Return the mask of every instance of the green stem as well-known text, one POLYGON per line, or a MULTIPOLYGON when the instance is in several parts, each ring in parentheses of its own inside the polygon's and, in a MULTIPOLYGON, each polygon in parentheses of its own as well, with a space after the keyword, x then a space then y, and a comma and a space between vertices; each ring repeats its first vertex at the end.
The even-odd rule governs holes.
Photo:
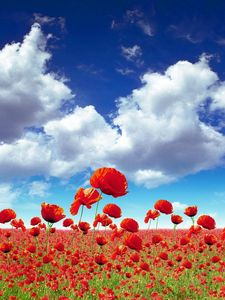
POLYGON ((158 229, 158 221, 159 217, 157 217, 156 222, 156 229, 158 229))
MULTIPOLYGON (((94 242, 95 232, 95 227, 93 228, 92 239, 92 246, 91 247, 93 253, 94 242)), ((95 216, 94 220, 95 220, 97 215, 99 203, 100 200, 98 200, 96 207, 95 216)))
POLYGON ((150 228, 151 224, 151 220, 150 218, 148 226, 148 231, 150 228))
POLYGON ((195 217, 191 217, 193 225, 193 227, 195 223, 194 218, 195 217))
POLYGON ((81 221, 83 214, 84 205, 82 205, 80 218, 79 221, 78 226, 81 221))
POLYGON ((174 224, 173 233, 173 238, 175 244, 176 242, 176 226, 178 225, 174 224))
POLYGON ((46 232, 47 230, 47 235, 46 248, 46 252, 48 255, 49 244, 49 240, 50 230, 53 225, 53 223, 49 223, 48 221, 47 228, 46 232))

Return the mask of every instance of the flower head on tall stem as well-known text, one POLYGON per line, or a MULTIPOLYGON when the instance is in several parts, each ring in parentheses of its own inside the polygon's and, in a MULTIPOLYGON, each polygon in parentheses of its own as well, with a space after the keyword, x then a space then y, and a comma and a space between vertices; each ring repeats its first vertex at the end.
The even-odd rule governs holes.
POLYGON ((84 189, 85 188, 79 188, 76 194, 75 194, 73 203, 71 205, 70 211, 72 215, 76 215, 78 212, 81 205, 86 206, 89 210, 91 207, 91 205, 97 202, 102 198, 100 194, 96 189, 91 187, 92 188, 88 188, 84 189))
POLYGON ((99 188, 104 194, 111 195, 116 198, 127 194, 127 188, 128 186, 126 178, 123 174, 114 168, 109 168, 105 167, 95 170, 90 179, 90 185, 96 188, 99 188))

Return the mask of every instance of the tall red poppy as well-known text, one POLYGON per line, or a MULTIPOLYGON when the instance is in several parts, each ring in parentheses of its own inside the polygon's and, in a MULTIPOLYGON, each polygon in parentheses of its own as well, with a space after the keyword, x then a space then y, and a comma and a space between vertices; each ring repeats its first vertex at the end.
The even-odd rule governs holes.
POLYGON ((59 207, 58 205, 52 204, 42 203, 41 208, 42 206, 41 213, 44 220, 50 223, 55 223, 59 221, 64 218, 65 218, 64 212, 63 208, 59 207))
POLYGON ((110 168, 105 167, 95 170, 94 172, 90 179, 90 183, 93 187, 98 188, 104 193, 108 195, 111 195, 116 198, 124 195, 127 194, 127 188, 128 186, 126 178, 123 174, 114 168, 110 168))
POLYGON ((78 189, 78 190, 74 197, 74 200, 71 206, 70 211, 72 215, 76 215, 77 214, 80 207, 82 205, 86 206, 89 210, 90 209, 92 204, 96 203, 98 201, 102 198, 98 191, 94 188, 90 187, 92 188, 85 188, 87 189, 82 188, 78 189))
POLYGON ((30 224, 33 226, 35 226, 39 224, 40 222, 41 224, 41 219, 38 217, 34 217, 30 220, 30 224))
POLYGON ((194 217, 197 213, 198 209, 197 206, 189 206, 191 207, 187 207, 184 212, 184 214, 190 217, 194 217))
POLYGON ((197 224, 201 226, 206 229, 210 230, 215 229, 216 224, 214 219, 211 216, 207 215, 203 215, 199 217, 197 221, 197 224))
POLYGON ((173 224, 177 225, 183 222, 183 218, 181 216, 177 215, 171 215, 171 220, 173 224))
POLYGON ((11 221, 11 220, 16 218, 16 214, 14 210, 10 209, 5 209, 1 211, 0 212, 0 223, 6 223, 11 221))
POLYGON ((114 204, 108 204, 103 208, 103 212, 111 217, 116 218, 120 218, 122 213, 121 209, 118 205, 114 204))
POLYGON ((17 229, 21 228, 23 232, 24 231, 26 230, 26 228, 24 223, 25 222, 21 219, 16 220, 18 219, 14 219, 10 222, 11 226, 12 226, 16 228, 17 229))
POLYGON ((145 223, 148 223, 149 221, 149 219, 155 220, 156 218, 160 216, 160 212, 157 210, 149 210, 146 215, 145 219, 144 220, 145 223))
POLYGON ((78 226, 81 231, 85 234, 87 234, 87 233, 90 228, 90 224, 87 222, 79 222, 78 226))
POLYGON ((120 227, 126 230, 127 231, 131 232, 135 233, 133 232, 138 232, 139 228, 139 225, 137 221, 131 218, 125 218, 125 220, 124 218, 120 224, 120 227))
POLYGON ((171 214, 173 211, 173 207, 172 205, 169 201, 165 200, 159 200, 155 203, 154 207, 155 209, 160 211, 162 213, 167 214, 171 214))
POLYGON ((74 221, 70 218, 66 218, 65 220, 64 218, 63 225, 64 227, 68 227, 74 224, 74 221))
POLYGON ((97 227, 98 223, 101 223, 102 226, 106 227, 110 225, 111 223, 112 225, 112 219, 111 219, 105 214, 97 214, 93 223, 93 226, 96 227, 97 227))

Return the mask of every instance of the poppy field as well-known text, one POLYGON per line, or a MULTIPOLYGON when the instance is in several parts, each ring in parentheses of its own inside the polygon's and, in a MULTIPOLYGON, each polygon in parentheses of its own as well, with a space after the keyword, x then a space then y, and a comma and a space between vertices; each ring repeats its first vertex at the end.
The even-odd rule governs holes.
POLYGON ((124 174, 113 168, 104 167, 94 171, 90 179, 90 187, 78 189, 71 204, 70 211, 71 215, 65 216, 63 208, 55 204, 42 203, 39 213, 30 219, 30 226, 26 228, 22 219, 17 219, 14 209, 6 208, 0 211, 0 223, 9 225, 9 229, 0 229, 0 299, 13 300, 33 299, 48 300, 97 299, 103 300, 126 299, 154 300, 167 299, 175 300, 212 299, 225 299, 225 293, 225 229, 217 229, 215 219, 208 215, 198 215, 198 207, 195 205, 187 207, 180 215, 173 214, 173 204, 167 200, 156 200, 153 207, 146 208, 146 215, 142 217, 147 229, 140 229, 137 221, 132 218, 123 218, 123 213, 121 209, 113 200, 126 194, 128 190, 127 180, 124 174), (158 229, 158 221, 163 213, 171 220, 171 229, 158 229), (112 201, 104 206, 103 211, 99 211, 98 206, 105 193, 112 196, 112 201), (93 209, 93 224, 85 221, 85 209, 93 209), (178 229, 185 218, 190 221, 190 229, 178 229), (57 229, 57 222, 61 222, 65 230, 57 229), (115 225, 115 220, 119 221, 119 225, 115 225))

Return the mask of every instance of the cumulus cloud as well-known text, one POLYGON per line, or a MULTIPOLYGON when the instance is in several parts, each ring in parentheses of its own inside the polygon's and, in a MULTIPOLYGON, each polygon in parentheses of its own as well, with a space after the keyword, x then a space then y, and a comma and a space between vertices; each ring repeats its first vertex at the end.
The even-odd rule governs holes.
POLYGON ((180 177, 217 166, 221 164, 225 151, 225 140, 224 136, 212 127, 200 121, 198 113, 199 107, 210 95, 212 98, 212 103, 218 81, 216 73, 211 70, 205 57, 202 57, 198 62, 194 64, 187 61, 180 61, 166 70, 164 74, 154 73, 147 73, 142 77, 143 86, 135 90, 128 97, 120 98, 118 102, 118 116, 113 120, 114 124, 120 128, 121 134, 116 144, 111 151, 111 160, 121 168, 129 172, 137 183, 142 183, 149 187, 153 187, 163 183, 173 181, 180 177), (212 94, 212 87, 214 90, 212 94))
POLYGON ((220 81, 216 73, 210 68, 208 58, 204 55, 195 63, 180 61, 166 69, 164 73, 148 72, 143 76, 141 87, 132 91, 130 95, 117 100, 115 114, 108 123, 96 110, 94 106, 76 107, 67 115, 60 115, 59 110, 62 99, 68 99, 72 97, 71 91, 64 82, 45 70, 45 64, 51 55, 45 51, 46 41, 39 27, 34 25, 22 44, 7 45, 0 54, 7 52, 10 72, 7 76, 14 76, 18 79, 16 71, 20 64, 19 73, 23 88, 23 97, 17 96, 13 83, 6 80, 9 84, 7 92, 13 96, 5 99, 2 92, 0 98, 0 111, 4 110, 6 115, 10 106, 13 115, 19 112, 20 118, 11 120, 9 113, 5 122, 12 122, 9 127, 9 133, 2 132, 6 141, 0 145, 0 160, 1 174, 3 178, 40 175, 49 176, 55 176, 63 179, 68 178, 82 171, 102 166, 113 166, 124 172, 134 182, 150 188, 175 181, 184 176, 222 165, 225 152, 225 137, 213 125, 207 124, 200 118, 199 112, 205 109, 205 104, 210 98, 209 107, 209 113, 224 109, 223 95, 225 88, 225 83, 220 81), (40 124, 44 130, 38 133, 32 132, 23 133, 23 127, 40 124), (23 53, 27 60, 18 59, 17 55, 23 53), (10 64, 12 58, 15 63, 15 71, 10 64))
POLYGON ((117 133, 105 120, 100 114, 98 114, 93 106, 89 106, 82 108, 77 106, 74 112, 60 119, 51 121, 45 124, 44 129, 47 134, 52 137, 52 145, 53 153, 56 158, 51 165, 51 174, 55 176, 72 176, 75 170, 78 172, 82 171, 89 167, 93 167, 105 164, 107 163, 108 152, 110 152, 111 147, 116 141, 117 133))
POLYGON ((37 23, 32 26, 30 33, 25 36, 22 43, 14 43, 5 45, 0 52, 0 66, 1 70, 0 77, 0 140, 5 142, 12 141, 22 136, 25 127, 34 126, 39 126, 44 122, 59 115, 59 109, 62 104, 62 100, 70 100, 73 96, 70 89, 65 84, 63 78, 59 78, 56 74, 47 71, 46 64, 51 57, 50 53, 46 51, 47 38, 43 34, 39 25, 37 23))

